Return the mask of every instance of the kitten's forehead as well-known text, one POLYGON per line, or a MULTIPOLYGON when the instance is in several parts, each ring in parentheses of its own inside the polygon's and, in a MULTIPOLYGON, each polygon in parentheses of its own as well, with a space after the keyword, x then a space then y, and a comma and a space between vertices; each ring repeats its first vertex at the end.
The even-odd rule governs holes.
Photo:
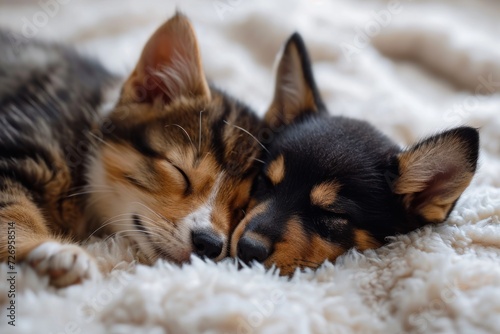
POLYGON ((181 147, 188 152, 193 152, 198 159, 203 158, 207 154, 211 154, 223 169, 230 175, 237 177, 248 177, 255 169, 256 160, 261 154, 261 148, 256 138, 262 123, 248 107, 214 90, 211 99, 192 99, 180 98, 165 107, 159 104, 146 106, 142 105, 137 106, 138 110, 131 112, 125 117, 113 117, 118 122, 113 137, 117 137, 133 143, 136 148, 141 148, 143 153, 148 153, 146 147, 162 155, 171 148, 181 147))

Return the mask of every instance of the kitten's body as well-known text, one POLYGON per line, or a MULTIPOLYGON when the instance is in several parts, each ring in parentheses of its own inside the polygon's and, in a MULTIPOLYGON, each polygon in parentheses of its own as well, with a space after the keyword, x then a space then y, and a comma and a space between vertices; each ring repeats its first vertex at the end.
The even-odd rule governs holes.
POLYGON ((77 282, 98 272, 94 260, 71 241, 81 241, 94 232, 116 233, 129 238, 138 248, 144 261, 151 262, 160 257, 179 263, 189 260, 191 252, 217 260, 227 255, 229 233, 242 216, 242 211, 246 206, 260 148, 252 136, 260 127, 260 122, 249 108, 208 85, 204 77, 194 32, 186 18, 178 14, 158 29, 146 45, 136 68, 121 87, 117 79, 98 64, 61 46, 18 40, 13 45, 11 36, 2 35, 0 42, 0 177, 0 260, 5 261, 14 253, 7 248, 7 225, 14 221, 16 230, 15 261, 26 259, 41 274, 48 274, 53 285, 63 286, 77 282), (115 104, 109 104, 109 96, 116 96, 115 104))
MULTIPOLYGON (((2 130, 0 134, 0 179, 2 208, 18 192, 30 199, 41 209, 48 225, 52 231, 76 237, 83 237, 85 227, 83 211, 86 196, 72 196, 72 194, 82 192, 86 183, 85 176, 90 156, 96 148, 96 141, 91 134, 98 126, 105 103, 106 93, 110 90, 120 88, 116 85, 117 79, 97 63, 88 59, 81 57, 71 50, 58 45, 26 40, 19 36, 14 42, 8 33, 0 33, 0 122, 2 130)), ((1 259, 5 257, 3 247, 1 259)))

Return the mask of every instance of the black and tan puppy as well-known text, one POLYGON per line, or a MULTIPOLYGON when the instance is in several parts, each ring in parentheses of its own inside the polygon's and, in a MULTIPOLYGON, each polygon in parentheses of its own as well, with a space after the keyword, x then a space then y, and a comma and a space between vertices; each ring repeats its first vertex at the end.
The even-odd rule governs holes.
POLYGON ((290 274, 297 268, 316 267, 326 260, 334 260, 352 247, 362 250, 379 247, 384 243, 387 236, 408 232, 427 224, 443 222, 473 177, 477 166, 479 137, 475 129, 468 127, 455 128, 427 138, 404 150, 367 122, 344 117, 328 115, 315 84, 306 49, 300 35, 294 34, 286 44, 278 68, 274 100, 264 119, 271 129, 281 129, 269 146, 267 159, 259 177, 254 183, 251 208, 245 218, 234 231, 231 242, 231 254, 248 263, 254 260, 263 263, 268 267, 275 264, 283 274, 290 274))

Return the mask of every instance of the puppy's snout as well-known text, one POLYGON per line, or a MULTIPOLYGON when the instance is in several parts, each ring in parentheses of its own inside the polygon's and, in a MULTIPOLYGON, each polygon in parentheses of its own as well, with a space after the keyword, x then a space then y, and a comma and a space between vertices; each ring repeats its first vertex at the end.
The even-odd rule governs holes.
POLYGON ((201 257, 206 257, 211 259, 215 259, 221 254, 223 247, 223 240, 213 232, 205 230, 201 230, 197 231, 193 231, 192 236, 193 250, 195 254, 201 257))
POLYGON ((238 249, 237 254, 238 258, 241 259, 244 263, 248 264, 253 261, 264 262, 268 258, 269 254, 269 247, 262 242, 253 238, 247 237, 243 237, 238 241, 237 248, 238 249))

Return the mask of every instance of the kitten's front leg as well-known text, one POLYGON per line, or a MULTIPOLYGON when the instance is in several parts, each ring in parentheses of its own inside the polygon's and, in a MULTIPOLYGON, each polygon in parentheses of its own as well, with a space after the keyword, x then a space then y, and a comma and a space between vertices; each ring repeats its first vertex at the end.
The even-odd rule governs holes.
POLYGON ((51 233, 40 210, 31 199, 22 186, 5 180, 0 180, 3 185, 8 185, 0 194, 0 261, 18 263, 25 260, 36 270, 39 275, 48 275, 51 284, 57 287, 63 287, 78 283, 85 279, 98 277, 100 273, 94 258, 79 246, 69 243, 63 239, 51 233))
POLYGON ((73 244, 64 244, 53 241, 46 241, 31 251, 27 258, 28 263, 36 270, 39 275, 48 275, 50 279, 51 284, 57 287, 64 287, 70 285, 80 283, 83 279, 97 278, 100 274, 95 259, 82 248, 73 244))

